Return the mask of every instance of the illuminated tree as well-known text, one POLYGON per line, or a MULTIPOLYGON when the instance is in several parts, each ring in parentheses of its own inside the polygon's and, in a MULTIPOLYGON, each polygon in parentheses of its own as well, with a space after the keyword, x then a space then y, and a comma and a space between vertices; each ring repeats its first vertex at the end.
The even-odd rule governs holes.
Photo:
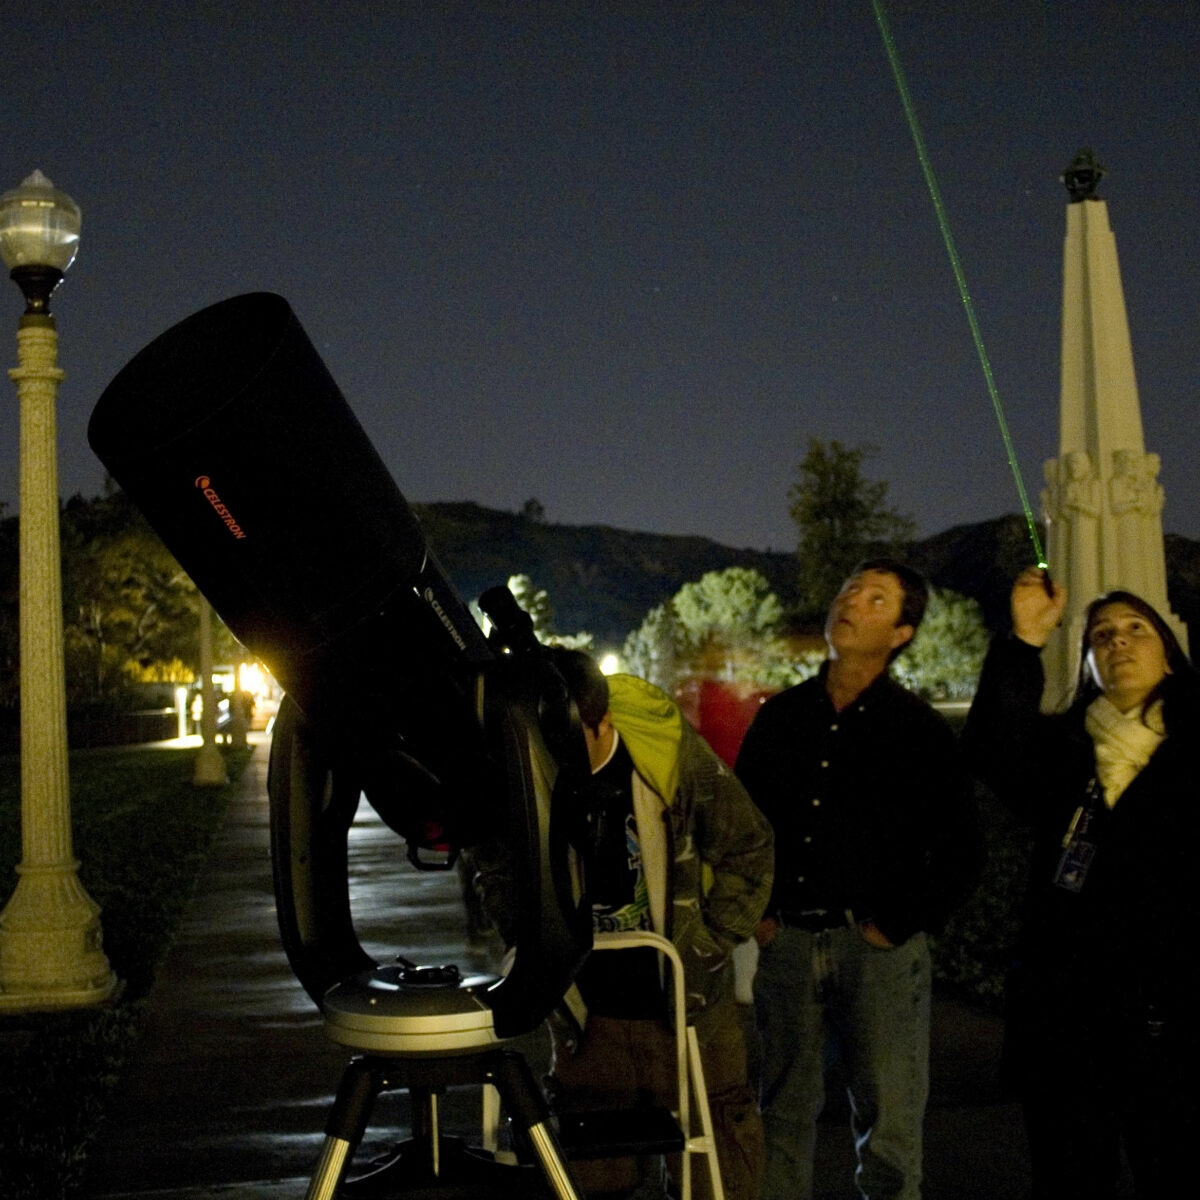
POLYGON ((649 611, 641 627, 626 640, 622 658, 631 671, 670 691, 681 674, 705 675, 746 682, 757 681, 783 665, 787 652, 777 636, 784 608, 763 574, 750 568, 733 567, 705 574, 699 581, 687 583, 666 604, 649 611))
POLYGON ((177 659, 196 663, 196 594, 194 584, 133 506, 120 493, 86 502, 76 496, 63 509, 64 646, 68 694, 72 702, 111 698, 142 669, 177 659))
POLYGON ((621 661, 625 670, 652 683, 668 692, 673 690, 676 680, 676 649, 677 627, 672 606, 668 603, 651 609, 639 628, 628 636, 621 651, 621 661))
POLYGON ((512 593, 518 604, 531 617, 535 634, 541 640, 552 632, 553 620, 553 611, 547 592, 543 589, 536 588, 530 576, 523 574, 518 574, 509 577, 507 581, 508 590, 512 593))
POLYGON ((534 634, 542 644, 564 646, 572 649, 591 650, 594 640, 591 634, 584 632, 568 635, 555 633, 553 627, 553 611, 547 591, 536 587, 529 575, 520 574, 508 577, 507 586, 521 608, 529 614, 533 623, 534 634))
POLYGON ((929 699, 942 700, 958 700, 970 698, 974 693, 988 644, 988 639, 981 608, 975 600, 949 590, 932 590, 924 619, 913 641, 894 662, 891 673, 904 685, 929 699))
POLYGON ((671 601, 679 629, 688 645, 696 650, 717 643, 732 651, 770 635, 776 630, 783 616, 783 607, 764 575, 751 568, 732 567, 707 573, 698 581, 685 584, 671 601))

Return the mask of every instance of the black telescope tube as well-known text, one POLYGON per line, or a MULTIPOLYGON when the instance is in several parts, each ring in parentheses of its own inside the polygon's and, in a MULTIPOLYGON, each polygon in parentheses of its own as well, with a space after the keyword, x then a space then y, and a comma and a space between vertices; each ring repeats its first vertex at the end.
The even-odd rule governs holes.
POLYGON ((252 293, 217 303, 176 324, 148 345, 123 368, 98 400, 87 431, 93 449, 239 640, 261 658, 308 718, 335 741, 350 739, 359 760, 394 750, 396 730, 420 748, 423 767, 460 796, 479 791, 484 750, 470 692, 477 669, 495 658, 482 633, 430 553, 421 526, 284 298, 270 293, 252 293))
POLYGON ((329 984, 372 962, 354 936, 345 869, 345 837, 360 791, 409 844, 479 845, 498 838, 509 846, 516 886, 516 949, 512 970, 488 993, 498 1037, 531 1030, 565 990, 591 943, 591 917, 578 847, 578 779, 587 777, 586 757, 563 681, 543 660, 528 617, 501 588, 490 597, 499 628, 494 650, 431 555, 418 522, 284 298, 259 292, 212 305, 169 329, 134 357, 100 396, 88 429, 93 449, 239 640, 267 665, 293 701, 281 711, 285 747, 271 807, 276 886, 284 944, 297 975, 319 1005, 329 984))
MULTIPOLYGON (((89 423, 89 442, 113 476, 146 515, 232 630, 269 662, 279 660, 281 683, 289 673, 286 663, 315 653, 385 606, 397 591, 424 583, 429 553, 417 520, 286 301, 271 293, 254 293, 212 305, 169 329, 134 357, 102 394, 89 423)), ((491 655, 472 621, 455 600, 456 613, 435 614, 459 652, 483 662, 491 655)))

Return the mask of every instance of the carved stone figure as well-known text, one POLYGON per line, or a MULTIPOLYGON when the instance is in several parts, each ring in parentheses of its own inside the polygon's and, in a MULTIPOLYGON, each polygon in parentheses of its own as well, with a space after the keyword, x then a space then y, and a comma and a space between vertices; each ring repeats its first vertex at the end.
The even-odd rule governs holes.
POLYGON ((1114 472, 1109 484, 1110 507, 1117 524, 1117 540, 1119 584, 1140 594, 1165 595, 1165 559, 1162 546, 1161 515, 1165 500, 1164 488, 1156 481, 1162 462, 1158 454, 1122 449, 1113 452, 1114 472))
POLYGON ((1109 485, 1110 507, 1113 514, 1119 517, 1129 513, 1139 507, 1142 494, 1141 464, 1142 454, 1126 449, 1113 452, 1114 471, 1109 485))
POLYGON ((1083 516, 1098 516, 1100 509, 1099 489, 1100 484, 1092 465, 1090 457, 1085 451, 1071 451, 1066 455, 1063 497, 1063 507, 1083 516))

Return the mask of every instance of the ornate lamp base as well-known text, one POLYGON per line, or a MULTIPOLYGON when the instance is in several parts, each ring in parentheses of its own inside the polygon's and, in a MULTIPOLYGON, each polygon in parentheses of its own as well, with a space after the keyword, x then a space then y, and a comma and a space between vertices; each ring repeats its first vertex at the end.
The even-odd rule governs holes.
POLYGON ((18 887, 0 916, 0 1011, 44 1011, 101 1004, 115 993, 118 982, 102 950, 99 908, 84 891, 75 874, 77 863, 48 867, 18 866, 18 887))

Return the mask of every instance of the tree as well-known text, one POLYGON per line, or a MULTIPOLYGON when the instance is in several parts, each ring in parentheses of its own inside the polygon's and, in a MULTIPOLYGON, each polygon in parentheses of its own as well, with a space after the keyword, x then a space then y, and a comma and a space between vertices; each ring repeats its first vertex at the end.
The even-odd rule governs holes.
POLYGON ((530 615, 533 624, 534 632, 540 641, 551 632, 553 624, 553 611, 547 592, 543 589, 536 588, 530 576, 523 574, 519 574, 508 577, 507 586, 521 608, 530 615))
MULTIPOLYGON (((113 701, 128 683, 153 679, 187 680, 198 667, 198 595, 194 584, 139 511, 120 491, 90 501, 77 496, 66 502, 61 515, 66 683, 69 702, 113 701)), ((214 631, 217 661, 234 662, 244 653, 226 627, 220 623, 214 631)))
POLYGON ((133 537, 126 536, 115 542, 91 546, 89 569, 75 571, 71 578, 72 605, 64 625, 64 645, 69 693, 74 700, 95 700, 112 694, 130 673, 126 668, 132 661, 143 666, 159 658, 156 646, 176 634, 182 615, 182 597, 175 593, 186 577, 177 569, 164 571, 150 563, 133 537))
POLYGON ((932 590, 923 621, 914 640, 895 661, 891 671, 902 684, 928 699, 941 700, 967 699, 974 693, 988 644, 988 637, 980 605, 975 600, 948 589, 932 590))
POLYGON ((705 574, 699 581, 687 583, 666 604, 649 611, 641 627, 627 638, 622 656, 629 669, 670 692, 681 674, 706 675, 744 682, 762 682, 769 677, 773 680, 786 663, 787 651, 777 636, 784 609, 765 576, 751 568, 733 567, 705 574))
POLYGON ((626 638, 620 657, 627 671, 656 685, 669 693, 673 690, 677 677, 676 654, 677 624, 672 606, 668 603, 651 609, 639 628, 626 638))
POLYGON ((698 652, 708 649, 722 653, 729 668, 736 654, 773 634, 782 620, 783 608, 765 576, 753 568, 732 567, 707 573, 698 581, 685 584, 670 602, 686 647, 698 652))
POLYGON ((546 523, 546 511, 544 505, 535 497, 531 497, 524 502, 521 511, 521 516, 528 521, 535 523, 546 523))
POLYGON ((532 620, 534 633, 540 643, 547 645, 558 645, 573 649, 590 650, 594 640, 591 634, 582 631, 573 635, 556 634, 553 629, 553 611, 547 592, 536 587, 529 575, 519 574, 508 577, 507 586, 521 608, 529 614, 532 620))
MULTIPOLYGON (((130 683, 150 680, 190 681, 198 667, 198 596, 195 586, 136 507, 121 491, 109 487, 103 497, 86 499, 76 494, 62 506, 60 517, 65 685, 68 705, 124 703, 130 683)), ((17 516, 0 519, 0 711, 16 705, 19 681, 17 516)), ((217 661, 234 662, 245 653, 222 622, 214 630, 217 661)))
POLYGON ((798 528, 797 556, 800 568, 804 615, 813 618, 824 614, 845 577, 862 558, 875 555, 897 555, 916 533, 913 519, 886 505, 888 482, 867 480, 862 473, 863 461, 878 452, 874 446, 845 447, 838 439, 827 443, 810 437, 806 454, 797 468, 799 478, 788 491, 789 511, 798 528))

